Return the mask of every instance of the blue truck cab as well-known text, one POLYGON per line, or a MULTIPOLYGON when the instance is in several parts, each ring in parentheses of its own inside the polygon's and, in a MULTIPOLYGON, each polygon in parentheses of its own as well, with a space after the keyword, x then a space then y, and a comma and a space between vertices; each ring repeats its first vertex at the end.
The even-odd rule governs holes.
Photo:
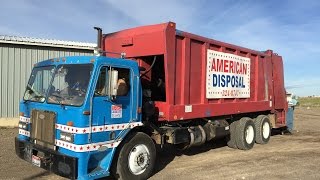
POLYGON ((150 164, 154 164, 155 154, 155 147, 150 137, 135 129, 143 128, 141 111, 142 97, 142 91, 138 63, 132 60, 112 58, 101 56, 76 56, 51 59, 35 64, 30 77, 23 99, 20 104, 19 134, 15 140, 16 154, 21 158, 37 166, 51 171, 58 175, 72 179, 94 179, 109 176, 111 172, 118 174, 120 179, 126 179, 130 177, 143 178, 153 170, 150 164), (122 159, 122 153, 127 153, 127 157, 122 159), (126 163, 127 168, 119 167, 126 163), (143 143, 130 143, 131 141, 141 142, 143 143))

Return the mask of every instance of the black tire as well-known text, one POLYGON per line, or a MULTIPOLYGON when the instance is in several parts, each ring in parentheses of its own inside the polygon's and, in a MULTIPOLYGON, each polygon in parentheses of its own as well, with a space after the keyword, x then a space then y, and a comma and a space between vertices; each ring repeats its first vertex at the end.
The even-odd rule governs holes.
POLYGON ((256 143, 261 144, 267 144, 269 142, 271 134, 271 124, 269 119, 268 116, 264 115, 259 115, 255 120, 256 136, 256 140, 255 138, 256 143), (268 130, 264 128, 268 128, 270 130, 268 130))
MULTIPOLYGON (((121 146, 118 147, 119 151, 115 157, 114 163, 112 169, 112 173, 115 179, 126 180, 144 180, 149 178, 152 174, 154 168, 156 157, 156 148, 154 143, 150 137, 144 133, 138 132, 131 135, 123 142, 121 146), (141 149, 148 149, 145 153, 141 153, 137 158, 142 157, 140 160, 142 164, 141 166, 145 166, 145 170, 140 173, 134 173, 129 166, 129 155, 134 157, 135 152, 133 151, 137 151, 138 147, 144 147, 141 149), (148 156, 146 153, 148 151, 148 156)), ((133 164, 138 163, 137 161, 133 164)))
POLYGON ((230 127, 229 133, 230 132, 229 136, 226 137, 227 141, 227 143, 228 147, 232 148, 237 149, 236 136, 236 127, 237 127, 239 122, 237 121, 235 121, 231 123, 229 127, 230 127))
POLYGON ((255 143, 255 125, 252 119, 247 117, 244 117, 240 119, 238 124, 236 128, 236 141, 238 149, 245 150, 247 150, 252 149, 255 143), (248 130, 248 134, 247 132, 248 130))

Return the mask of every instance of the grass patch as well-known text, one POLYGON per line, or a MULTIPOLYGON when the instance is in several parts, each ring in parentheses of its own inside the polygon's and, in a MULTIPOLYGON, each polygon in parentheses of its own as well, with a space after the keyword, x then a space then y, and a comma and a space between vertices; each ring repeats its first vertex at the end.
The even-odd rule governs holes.
POLYGON ((299 101, 299 105, 303 107, 320 107, 320 97, 301 97, 297 100, 299 101))

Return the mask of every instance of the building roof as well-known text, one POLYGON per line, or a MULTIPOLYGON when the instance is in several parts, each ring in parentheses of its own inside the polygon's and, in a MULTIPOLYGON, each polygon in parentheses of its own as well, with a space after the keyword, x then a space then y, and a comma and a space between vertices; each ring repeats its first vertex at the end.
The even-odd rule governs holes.
POLYGON ((7 35, 0 35, 0 43, 18 44, 27 45, 43 46, 54 47, 66 48, 79 49, 84 49, 93 50, 96 46, 96 44, 94 43, 77 42, 73 41, 66 41, 51 39, 32 38, 30 37, 11 36, 7 35))

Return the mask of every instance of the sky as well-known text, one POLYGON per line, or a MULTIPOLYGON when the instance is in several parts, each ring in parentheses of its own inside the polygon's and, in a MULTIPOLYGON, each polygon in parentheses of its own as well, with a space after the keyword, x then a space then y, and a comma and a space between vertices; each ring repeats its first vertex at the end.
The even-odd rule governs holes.
POLYGON ((262 51, 271 49, 283 57, 285 73, 285 82, 287 90, 299 96, 320 95, 320 1, 316 0, 215 0, 134 0, 53 0, 49 1, 39 0, 2 0, 0 8, 0 34, 52 39, 66 40, 96 43, 96 32, 92 29, 95 25, 103 28, 104 34, 127 28, 144 25, 155 24, 172 21, 177 23, 177 29, 256 50, 262 51))

